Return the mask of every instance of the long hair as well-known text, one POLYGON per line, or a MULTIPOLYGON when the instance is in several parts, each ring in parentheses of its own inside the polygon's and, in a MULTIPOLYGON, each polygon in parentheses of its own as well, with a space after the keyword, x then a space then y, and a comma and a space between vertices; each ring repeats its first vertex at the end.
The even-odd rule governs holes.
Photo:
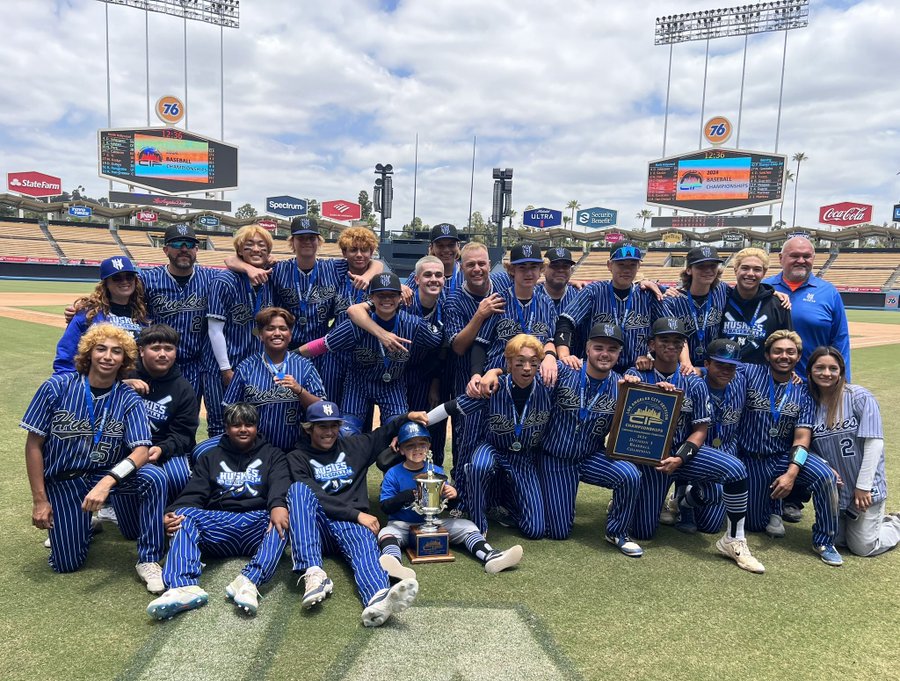
POLYGON ((137 346, 134 339, 130 333, 121 328, 109 323, 100 323, 90 327, 80 339, 77 352, 74 361, 76 370, 81 374, 88 375, 91 365, 93 349, 105 339, 112 339, 122 346, 124 353, 123 361, 117 373, 116 380, 123 380, 135 367, 137 356, 137 346))
POLYGON ((810 393, 817 405, 826 406, 826 425, 830 428, 843 419, 843 394, 846 387, 846 368, 845 361, 840 351, 832 346, 820 346, 813 351, 807 363, 807 382, 810 393), (833 358, 839 366, 839 376, 833 390, 825 394, 812 378, 812 368, 819 359, 826 356, 833 358))
MULTIPOLYGON (((690 267, 686 266, 680 274, 681 288, 685 291, 689 291, 692 281, 692 275, 690 272, 690 267)), ((723 269, 720 263, 716 277, 710 286, 710 293, 720 283, 722 276, 723 269)))
MULTIPOLYGON (((111 302, 105 280, 101 280, 95 287, 94 291, 89 296, 80 298, 75 304, 76 309, 84 309, 87 323, 92 324, 97 314, 101 312, 108 317, 111 312, 111 302)), ((141 324, 149 323, 149 317, 144 300, 145 296, 144 289, 141 279, 135 275, 136 279, 135 289, 129 298, 128 305, 130 306, 133 320, 141 324)))

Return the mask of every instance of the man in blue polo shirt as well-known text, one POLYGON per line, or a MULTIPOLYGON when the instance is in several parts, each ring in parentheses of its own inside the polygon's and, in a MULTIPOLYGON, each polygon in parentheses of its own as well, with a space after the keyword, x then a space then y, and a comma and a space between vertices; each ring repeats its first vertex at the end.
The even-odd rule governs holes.
POLYGON ((829 345, 836 347, 846 360, 846 377, 849 382, 851 371, 849 333, 844 306, 839 293, 832 284, 812 274, 815 253, 812 243, 805 237, 797 236, 786 240, 779 257, 782 267, 782 272, 765 279, 764 283, 771 284, 775 289, 789 295, 792 305, 791 314, 794 330, 800 335, 803 345, 802 355, 796 369, 799 376, 805 376, 807 359, 818 346, 829 345))

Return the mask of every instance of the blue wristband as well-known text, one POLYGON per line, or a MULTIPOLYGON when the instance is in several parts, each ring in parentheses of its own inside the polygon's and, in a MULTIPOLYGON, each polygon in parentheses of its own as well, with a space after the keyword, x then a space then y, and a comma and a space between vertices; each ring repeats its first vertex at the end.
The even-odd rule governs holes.
POLYGON ((804 466, 808 456, 808 450, 804 447, 799 445, 792 448, 790 452, 791 456, 790 462, 801 468, 804 466))

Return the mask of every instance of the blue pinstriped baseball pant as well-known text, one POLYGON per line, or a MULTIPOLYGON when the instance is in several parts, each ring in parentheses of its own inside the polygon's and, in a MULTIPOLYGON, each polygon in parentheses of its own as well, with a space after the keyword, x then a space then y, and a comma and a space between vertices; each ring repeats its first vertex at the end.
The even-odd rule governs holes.
POLYGON ((187 454, 175 456, 167 458, 160 467, 167 478, 168 496, 167 503, 170 503, 176 499, 187 484, 191 474, 191 470, 187 454))
POLYGON ((635 465, 629 462, 609 459, 604 453, 596 452, 580 463, 580 478, 582 482, 607 488, 613 490, 613 503, 607 518, 606 533, 611 536, 618 537, 628 534, 638 497, 642 475, 635 465))
POLYGON ((216 511, 188 507, 176 509, 176 514, 185 516, 178 531, 174 535, 163 571, 163 581, 169 589, 197 584, 201 573, 201 551, 204 555, 223 558, 241 556, 253 556, 241 573, 259 586, 271 580, 286 544, 287 538, 282 539, 275 528, 268 530, 269 514, 267 510, 257 510, 245 512, 216 511))
POLYGON ((351 566, 358 593, 365 607, 375 594, 389 587, 389 577, 379 563, 380 555, 376 535, 367 528, 355 522, 333 520, 328 517, 312 490, 302 482, 295 482, 290 487, 287 498, 290 518, 291 548, 294 572, 301 573, 311 566, 321 566, 323 554, 331 555, 340 553, 351 566))
MULTIPOLYGON (((122 483, 115 485, 110 492, 109 498, 116 512, 121 532, 126 539, 137 540, 138 562, 158 562, 163 555, 164 538, 162 518, 167 496, 166 479, 161 469, 151 464, 146 464, 122 483)), ((53 570, 60 573, 77 571, 85 562, 91 538, 91 514, 82 510, 81 505, 88 492, 107 474, 105 470, 68 480, 46 481, 46 491, 53 513, 53 526, 49 532, 51 547, 49 563, 53 570)))
POLYGON ((224 408, 222 404, 224 396, 224 386, 219 370, 203 369, 202 363, 200 359, 177 364, 184 378, 191 384, 198 401, 202 398, 207 414, 207 429, 210 437, 224 434, 224 408))

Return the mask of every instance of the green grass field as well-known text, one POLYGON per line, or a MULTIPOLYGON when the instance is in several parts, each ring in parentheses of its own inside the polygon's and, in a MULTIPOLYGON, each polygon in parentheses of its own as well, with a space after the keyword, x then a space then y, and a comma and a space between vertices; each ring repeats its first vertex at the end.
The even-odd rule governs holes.
MULTIPOLYGON (((0 342, 5 370, 0 378, 0 521, 4 530, 0 538, 0 634, 4 643, 0 672, 1 679, 231 679, 552 679, 741 679, 898 678, 900 649, 894 642, 900 623, 896 599, 900 552, 866 560, 846 555, 843 568, 826 567, 810 550, 811 512, 780 541, 753 534, 750 546, 767 567, 766 575, 749 575, 715 553, 713 535, 686 536, 664 526, 653 541, 642 542, 646 552, 642 559, 627 559, 602 540, 609 491, 582 486, 573 538, 564 542, 524 540, 510 530, 492 526, 489 540, 499 548, 521 542, 526 554, 520 569, 491 577, 461 550, 454 564, 420 566, 421 594, 413 608, 380 630, 364 630, 350 572, 342 562, 327 559, 325 568, 335 581, 335 594, 318 611, 302 612, 289 560, 285 557, 255 620, 244 619, 225 600, 222 588, 239 572, 243 561, 211 561, 200 582, 210 592, 210 605, 167 622, 151 622, 144 609, 151 598, 134 574, 135 550, 111 525, 95 539, 83 571, 55 576, 47 565, 42 533, 30 526, 30 496, 22 457, 25 435, 17 425, 35 389, 48 374, 59 329, 0 318, 0 342)), ((887 470, 890 482, 900 484, 897 450, 900 424, 889 415, 900 381, 896 344, 853 352, 854 379, 874 391, 885 410, 887 470)), ((376 498, 380 474, 375 470, 369 480, 371 498, 376 498)), ((32 281, 18 290, 48 290, 32 281)))

